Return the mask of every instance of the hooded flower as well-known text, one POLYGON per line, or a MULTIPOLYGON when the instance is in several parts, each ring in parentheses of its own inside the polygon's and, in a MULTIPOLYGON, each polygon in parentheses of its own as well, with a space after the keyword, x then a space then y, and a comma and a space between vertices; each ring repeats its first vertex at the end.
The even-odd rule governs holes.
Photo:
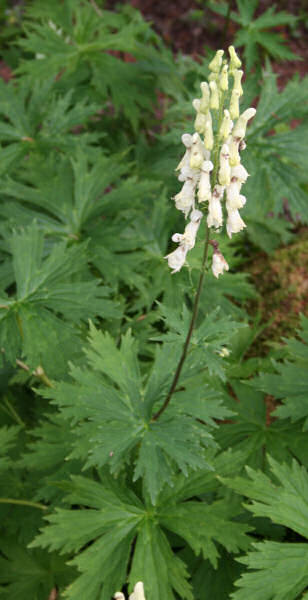
POLYGON ((217 250, 213 252, 212 265, 212 269, 213 275, 218 279, 219 275, 223 274, 225 270, 227 271, 229 270, 229 266, 223 255, 217 250))

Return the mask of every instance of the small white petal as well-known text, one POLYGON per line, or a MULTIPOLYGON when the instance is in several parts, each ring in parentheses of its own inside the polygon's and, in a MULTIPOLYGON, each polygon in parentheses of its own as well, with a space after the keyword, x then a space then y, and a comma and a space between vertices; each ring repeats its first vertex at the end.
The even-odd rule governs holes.
POLYGON ((172 274, 177 273, 175 272, 181 271, 180 270, 184 264, 186 259, 186 255, 188 250, 184 246, 180 245, 175 250, 164 257, 164 258, 168 260, 168 264, 169 266, 172 270, 172 274))
POLYGON ((218 228, 222 226, 223 220, 223 216, 221 204, 220 200, 213 195, 209 201, 209 206, 207 219, 207 223, 209 227, 213 227, 217 229, 218 228))
POLYGON ((237 179, 241 184, 245 183, 249 175, 249 174, 245 168, 242 164, 240 164, 233 167, 232 167, 231 171, 231 175, 232 179, 233 177, 237 179))
POLYGON ((212 262, 212 269, 213 275, 218 279, 219 275, 223 274, 224 270, 228 271, 229 270, 229 266, 227 262, 223 256, 219 251, 215 251, 213 255, 212 262))
POLYGON ((227 233, 230 238, 231 238, 233 233, 237 233, 239 232, 247 226, 241 218, 239 213, 238 210, 233 210, 228 213, 227 224, 227 233))
POLYGON ((134 588, 134 592, 129 596, 129 600, 145 600, 143 583, 142 582, 138 582, 135 586, 134 588))

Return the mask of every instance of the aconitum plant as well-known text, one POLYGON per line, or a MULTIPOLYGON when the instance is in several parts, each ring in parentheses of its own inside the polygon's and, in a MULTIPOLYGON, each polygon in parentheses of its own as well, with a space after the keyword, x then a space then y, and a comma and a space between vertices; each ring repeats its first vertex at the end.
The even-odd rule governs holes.
POLYGON ((195 131, 192 135, 185 133, 182 137, 186 152, 175 170, 180 171, 178 178, 183 184, 181 191, 174 197, 176 208, 184 213, 186 219, 190 218, 183 234, 175 233, 171 239, 179 246, 165 257, 173 274, 179 271, 185 264, 187 253, 195 246, 198 230, 202 219, 206 214, 206 231, 201 271, 193 309, 191 321, 179 363, 170 391, 164 404, 157 416, 165 410, 175 390, 186 356, 193 330, 197 319, 199 302, 207 266, 209 245, 213 246, 212 271, 216 278, 230 267, 220 251, 218 241, 210 238, 212 231, 220 232, 224 224, 224 213, 226 213, 226 229, 229 237, 243 230, 246 226, 239 212, 246 202, 246 198, 240 191, 249 174, 241 162, 241 152, 246 147, 245 138, 248 121, 256 114, 256 109, 251 107, 240 114, 239 104, 243 91, 241 84, 243 73, 240 60, 233 46, 229 46, 229 61, 223 58, 224 51, 219 49, 209 65, 210 72, 209 81, 200 83, 202 95, 200 99, 194 99, 192 103, 196 113, 194 125, 195 131))

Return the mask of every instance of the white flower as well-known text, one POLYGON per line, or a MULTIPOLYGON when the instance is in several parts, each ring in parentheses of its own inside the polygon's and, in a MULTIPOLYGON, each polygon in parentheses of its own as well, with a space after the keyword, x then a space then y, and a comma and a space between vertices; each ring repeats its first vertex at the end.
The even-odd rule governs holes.
POLYGON ((243 75, 243 71, 237 69, 233 71, 232 74, 234 78, 234 83, 233 90, 237 91, 239 93, 239 97, 243 95, 243 91, 241 83, 241 80, 243 75))
POLYGON ((222 68, 219 80, 219 86, 222 91, 227 91, 228 89, 228 65, 224 65, 222 68))
POLYGON ((228 138, 232 129, 233 125, 229 111, 226 108, 224 111, 224 115, 219 131, 219 138, 225 140, 228 138))
POLYGON ((232 166, 231 173, 231 179, 236 178, 241 184, 245 183, 249 175, 249 174, 245 168, 242 164, 240 164, 233 167, 232 166))
POLYGON ((129 600, 145 600, 143 583, 142 582, 138 582, 135 586, 134 588, 134 592, 129 596, 129 600))
POLYGON ((215 73, 220 71, 220 68, 222 64, 222 57, 224 53, 224 51, 222 50, 218 50, 215 55, 215 56, 209 64, 209 69, 215 73))
POLYGON ((201 166, 204 159, 204 145, 203 145, 199 135, 197 132, 193 134, 192 139, 192 144, 190 160, 190 167, 194 169, 199 169, 201 166))
POLYGON ((179 170, 183 168, 184 167, 189 166, 192 143, 192 135, 188 134, 183 134, 181 138, 182 142, 186 148, 185 154, 184 155, 180 162, 177 166, 175 170, 179 170))
POLYGON ((202 97, 200 101, 200 112, 207 114, 207 113, 209 109, 209 105, 210 97, 209 86, 207 82, 201 82, 200 86, 202 94, 202 97))
POLYGON ((213 252, 212 265, 212 270, 213 274, 217 279, 225 270, 227 271, 229 270, 229 266, 223 255, 217 250, 213 252))
POLYGON ((190 179, 191 180, 196 184, 199 181, 200 177, 200 173, 197 169, 192 169, 188 166, 184 166, 181 170, 180 175, 179 173, 178 179, 179 181, 184 182, 190 179))
POLYGON ((227 227, 227 233, 230 238, 231 238, 233 233, 237 233, 239 232, 247 226, 241 218, 239 213, 237 209, 233 210, 228 213, 227 224, 226 229, 227 227))
POLYGON ((228 143, 230 155, 229 162, 232 168, 233 167, 240 165, 240 157, 239 150, 240 142, 240 138, 234 138, 232 134, 231 138, 229 138, 228 143))
POLYGON ((246 197, 240 194, 241 185, 240 181, 233 177, 230 184, 226 189, 226 206, 228 213, 234 210, 242 208, 246 202, 246 197))
POLYGON ((215 81, 211 81, 209 85, 211 91, 210 100, 210 108, 214 110, 218 110, 219 108, 219 92, 218 87, 215 81))
POLYGON ((196 237, 203 214, 200 210, 192 210, 190 217, 190 222, 186 226, 183 234, 175 233, 172 237, 172 241, 178 243, 182 246, 184 246, 186 251, 191 250, 195 245, 196 237))
POLYGON ((229 162, 229 149, 227 144, 223 144, 221 149, 220 156, 220 166, 218 176, 219 184, 225 186, 230 184, 231 176, 231 168, 229 162))
POLYGON ((171 253, 165 256, 164 258, 168 259, 168 265, 172 269, 172 274, 178 272, 182 267, 185 263, 186 256, 188 251, 192 249, 195 245, 196 239, 197 234, 203 214, 200 210, 192 210, 190 217, 190 222, 186 226, 183 234, 177 233, 173 234, 172 241, 180 244, 177 249, 171 253))
POLYGON ((184 183, 181 191, 177 194, 174 197, 176 208, 184 213, 186 218, 190 211, 194 206, 195 184, 192 180, 188 179, 184 183))
POLYGON ((230 105, 229 109, 232 120, 240 118, 239 117, 239 101, 240 95, 239 91, 234 88, 233 88, 230 101, 230 105))
POLYGON ((172 271, 171 273, 173 274, 181 270, 181 269, 185 263, 187 253, 188 249, 183 245, 179 245, 175 250, 164 257, 164 258, 168 260, 168 264, 172 271))
POLYGON ((207 223, 209 227, 213 227, 217 229, 218 228, 222 226, 223 220, 223 215, 222 210, 221 203, 218 197, 217 197, 213 194, 209 202, 208 214, 207 219, 207 223))
MULTIPOLYGON (((143 583, 142 582, 138 582, 134 587, 134 589, 133 593, 129 595, 129 600, 145 600, 143 583)), ((121 592, 117 592, 113 595, 114 600, 125 600, 125 595, 121 592)))
POLYGON ((218 354, 219 354, 219 356, 223 358, 228 357, 230 356, 230 352, 226 347, 222 347, 218 354))
POLYGON ((213 169, 213 163, 209 160, 203 162, 201 168, 201 174, 198 189, 198 202, 205 202, 211 198, 211 192, 210 173, 213 169))
POLYGON ((229 51, 231 67, 236 69, 240 67, 242 63, 241 64, 241 60, 238 57, 234 48, 234 46, 229 46, 228 51, 229 51))

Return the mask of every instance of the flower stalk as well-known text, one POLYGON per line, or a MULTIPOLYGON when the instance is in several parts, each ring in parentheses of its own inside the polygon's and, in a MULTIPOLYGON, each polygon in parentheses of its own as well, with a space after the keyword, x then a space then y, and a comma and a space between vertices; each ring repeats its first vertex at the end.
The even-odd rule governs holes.
POLYGON ((166 409, 176 389, 187 354, 193 331, 197 320, 200 301, 208 259, 209 245, 213 246, 212 267, 213 275, 217 278, 230 268, 220 250, 218 242, 210 239, 211 229, 222 230, 225 212, 227 215, 226 230, 229 237, 247 227, 238 212, 247 201, 240 191, 248 176, 246 169, 241 164, 240 152, 246 147, 244 139, 248 122, 256 113, 255 108, 248 108, 240 115, 239 102, 243 92, 241 84, 243 73, 240 69, 241 62, 235 51, 234 46, 229 46, 229 62, 223 58, 224 52, 219 49, 209 65, 210 72, 209 83, 201 82, 201 99, 194 99, 192 104, 196 112, 194 124, 195 132, 191 135, 186 133, 181 137, 186 151, 176 170, 181 170, 177 180, 183 182, 182 190, 174 197, 176 208, 184 213, 185 218, 190 218, 190 222, 185 228, 184 234, 174 234, 171 239, 180 245, 165 257, 173 274, 179 271, 185 265, 187 254, 195 245, 197 234, 201 220, 206 212, 206 230, 201 270, 193 307, 191 320, 180 358, 167 396, 162 406, 152 417, 152 421, 156 421, 166 409), (230 77, 234 83, 230 93, 229 81, 230 77), (196 200, 199 206, 196 210, 196 200))

